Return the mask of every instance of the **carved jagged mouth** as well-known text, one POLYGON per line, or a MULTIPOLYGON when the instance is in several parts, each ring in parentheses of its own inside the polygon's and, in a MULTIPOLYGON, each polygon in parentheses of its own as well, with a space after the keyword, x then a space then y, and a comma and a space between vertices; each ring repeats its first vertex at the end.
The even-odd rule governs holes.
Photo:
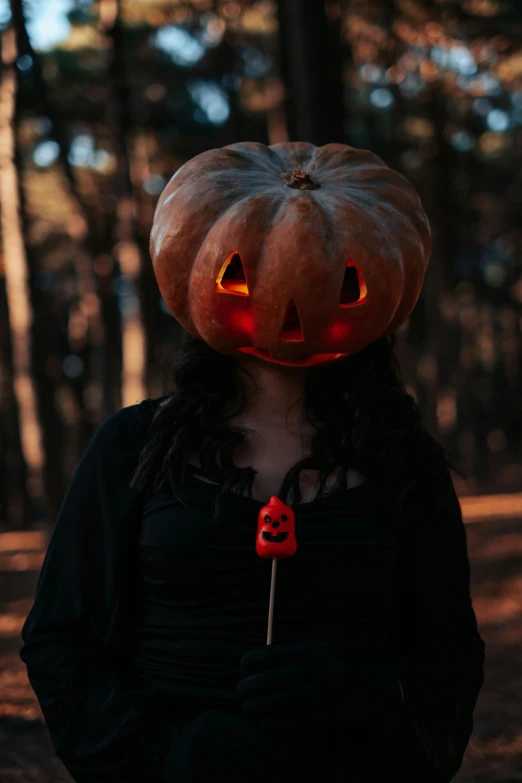
POLYGON ((291 360, 278 359, 272 356, 269 351, 245 346, 237 348, 240 352, 253 355, 268 360, 273 363, 289 366, 304 366, 316 364, 323 361, 328 361, 346 356, 348 354, 336 353, 332 353, 303 355, 301 359, 291 360))
POLYGON ((281 542, 285 541, 289 534, 288 532, 282 532, 274 535, 266 531, 262 531, 262 539, 272 542, 281 542))

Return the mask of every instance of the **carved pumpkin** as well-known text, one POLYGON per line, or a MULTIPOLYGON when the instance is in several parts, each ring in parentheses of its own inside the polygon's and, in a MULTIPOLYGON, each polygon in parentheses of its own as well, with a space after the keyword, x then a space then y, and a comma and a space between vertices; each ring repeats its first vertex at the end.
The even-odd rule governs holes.
POLYGON ((430 227, 415 189, 405 177, 390 168, 374 153, 335 143, 319 147, 304 142, 267 145, 245 142, 203 152, 184 164, 169 181, 158 202, 153 223, 150 248, 157 282, 166 307, 186 330, 223 354, 250 353, 264 360, 292 366, 325 364, 355 353, 404 323, 418 299, 431 248, 430 227))
POLYGON ((297 544, 295 532, 295 515, 291 507, 282 502, 277 496, 271 496, 269 503, 262 507, 258 514, 258 529, 256 541, 256 552, 260 557, 265 558, 285 559, 294 555, 297 549, 297 544))

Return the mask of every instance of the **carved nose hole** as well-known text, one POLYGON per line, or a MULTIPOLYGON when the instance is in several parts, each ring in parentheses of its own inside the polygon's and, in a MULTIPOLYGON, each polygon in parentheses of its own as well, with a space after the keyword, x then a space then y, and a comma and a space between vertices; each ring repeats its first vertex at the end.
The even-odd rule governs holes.
POLYGON ((284 325, 279 336, 282 339, 293 341, 304 341, 304 337, 300 322, 299 315, 294 300, 290 300, 285 318, 284 325))
POLYGON ((341 291, 340 302, 341 307, 345 307, 365 302, 367 294, 367 288, 359 268, 349 261, 348 261, 345 268, 345 272, 341 291))
POLYGON ((238 251, 233 251, 227 258, 221 268, 216 281, 216 291, 224 292, 241 295, 249 295, 248 288, 240 255, 238 251))
POLYGON ((276 528, 280 526, 280 523, 278 522, 273 522, 272 525, 273 528, 276 528))

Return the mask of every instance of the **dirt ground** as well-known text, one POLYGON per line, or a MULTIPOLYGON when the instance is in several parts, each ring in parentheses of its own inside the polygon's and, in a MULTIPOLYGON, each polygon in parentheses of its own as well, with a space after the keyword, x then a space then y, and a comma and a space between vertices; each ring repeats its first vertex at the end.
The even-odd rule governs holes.
MULTIPOLYGON (((485 682, 475 710, 474 730, 460 771, 453 783, 522 783, 522 496, 493 506, 501 509, 500 516, 491 516, 484 503, 468 502, 464 509, 472 577, 472 595, 481 633, 487 645, 485 682), (521 514, 509 515, 518 503, 521 514)), ((71 779, 54 753, 34 694, 28 682, 24 665, 18 656, 21 626, 30 608, 46 538, 37 533, 4 534, 0 535, 0 635, 0 783, 71 783, 71 779)))

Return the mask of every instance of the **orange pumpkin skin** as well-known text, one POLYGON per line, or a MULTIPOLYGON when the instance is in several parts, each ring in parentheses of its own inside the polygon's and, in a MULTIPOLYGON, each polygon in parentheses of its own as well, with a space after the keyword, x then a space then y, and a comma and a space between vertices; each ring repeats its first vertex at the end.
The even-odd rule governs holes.
POLYGON ((355 353, 405 323, 418 299, 431 249, 430 227, 415 189, 405 177, 390 168, 372 152, 334 143, 319 147, 303 142, 268 145, 244 142, 200 153, 177 171, 162 192, 156 208, 151 235, 150 250, 159 289, 168 309, 186 331, 227 355, 252 354, 264 360, 290 366, 326 364, 355 353), (285 325, 289 313, 293 322, 285 325))

